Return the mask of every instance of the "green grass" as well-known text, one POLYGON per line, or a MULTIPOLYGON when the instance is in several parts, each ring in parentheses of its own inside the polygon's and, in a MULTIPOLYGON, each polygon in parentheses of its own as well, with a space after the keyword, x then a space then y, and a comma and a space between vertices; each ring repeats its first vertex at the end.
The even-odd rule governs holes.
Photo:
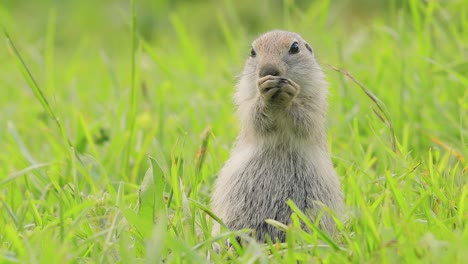
POLYGON ((295 262, 356 263, 463 263, 468 257, 468 186, 467 182, 468 66, 468 5, 463 0, 437 1, 328 1, 276 1, 272 4, 247 1, 142 1, 69 1, 57 2, 44 0, 35 2, 5 1, 0 4, 0 23, 4 27, 0 49, 0 215, 0 259, 6 263, 82 263, 231 262, 238 263, 295 262), (232 99, 235 78, 249 52, 250 43, 260 32, 280 27, 298 32, 312 44, 330 82, 329 110, 327 118, 330 149, 346 195, 349 219, 338 222, 340 238, 331 240, 297 209, 290 227, 270 220, 273 225, 287 230, 288 236, 285 244, 252 242, 244 248, 235 243, 230 250, 221 242, 246 232, 223 229, 219 235, 211 235, 212 224, 219 219, 209 211, 209 201, 216 175, 226 160, 238 130, 232 99), (300 230, 301 222, 307 223, 313 233, 300 230), (212 249, 215 242, 221 247, 219 251, 212 249))

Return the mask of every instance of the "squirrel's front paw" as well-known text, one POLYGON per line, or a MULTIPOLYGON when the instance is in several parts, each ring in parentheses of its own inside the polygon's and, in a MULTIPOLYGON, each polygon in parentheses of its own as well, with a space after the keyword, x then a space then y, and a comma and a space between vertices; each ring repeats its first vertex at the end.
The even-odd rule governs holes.
POLYGON ((294 98, 299 92, 300 88, 298 84, 291 80, 283 77, 273 76, 269 75, 261 78, 258 81, 258 88, 261 96, 265 103, 273 103, 281 106, 288 107, 291 103, 294 98))

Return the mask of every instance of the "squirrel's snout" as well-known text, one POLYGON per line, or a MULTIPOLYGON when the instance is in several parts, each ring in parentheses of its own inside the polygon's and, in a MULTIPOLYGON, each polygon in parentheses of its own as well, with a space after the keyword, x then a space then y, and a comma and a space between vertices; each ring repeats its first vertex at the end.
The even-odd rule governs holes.
POLYGON ((274 76, 281 76, 281 70, 276 65, 270 64, 265 64, 267 65, 263 65, 259 70, 259 78, 261 78, 269 75, 274 76))

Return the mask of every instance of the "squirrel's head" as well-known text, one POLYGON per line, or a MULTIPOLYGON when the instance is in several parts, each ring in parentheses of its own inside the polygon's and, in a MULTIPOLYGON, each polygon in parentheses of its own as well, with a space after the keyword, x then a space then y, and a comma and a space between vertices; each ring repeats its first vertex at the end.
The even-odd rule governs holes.
POLYGON ((301 88, 301 93, 297 96, 312 96, 326 93, 326 84, 323 73, 320 66, 316 61, 313 50, 309 44, 296 33, 286 31, 274 30, 263 34, 253 41, 250 52, 250 56, 247 60, 243 71, 240 77, 235 98, 238 104, 250 99, 256 96, 258 92, 256 85, 259 78, 269 75, 282 77, 290 79, 298 84, 301 88))

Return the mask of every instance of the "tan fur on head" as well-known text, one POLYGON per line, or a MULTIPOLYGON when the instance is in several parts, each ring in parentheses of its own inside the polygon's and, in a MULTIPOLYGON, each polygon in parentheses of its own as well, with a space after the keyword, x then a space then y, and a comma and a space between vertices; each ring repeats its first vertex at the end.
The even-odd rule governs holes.
MULTIPOLYGON (((220 173, 212 199, 214 212, 223 219, 227 226, 233 229, 251 228, 255 231, 257 239, 264 240, 266 235, 284 240, 284 233, 266 224, 264 220, 270 218, 288 224, 290 220, 291 209, 285 204, 288 199, 292 199, 301 210, 308 212, 311 218, 315 218, 320 210, 319 203, 338 211, 343 207, 343 196, 338 179, 328 153, 324 123, 326 107, 327 84, 323 73, 315 58, 311 47, 296 33, 278 30, 265 33, 256 39, 252 44, 251 56, 247 61, 236 88, 235 99, 241 124, 241 130, 230 158, 220 173)), ((325 230, 333 234, 334 224, 330 216, 324 216, 319 224, 325 230)))
POLYGON ((303 91, 303 96, 313 96, 317 99, 316 103, 320 103, 325 104, 326 89, 326 85, 325 77, 318 63, 316 61, 312 49, 308 43, 301 38, 298 34, 291 32, 276 30, 264 34, 257 38, 252 44, 252 48, 256 55, 255 57, 251 57, 246 61, 245 66, 240 78, 235 96, 235 100, 238 105, 244 101, 255 97, 256 91, 255 86, 260 70, 267 65, 275 65, 281 70, 281 74, 287 78, 291 78, 302 87, 310 88, 303 91), (300 52, 296 54, 289 54, 288 52, 291 46, 297 40, 300 52))

